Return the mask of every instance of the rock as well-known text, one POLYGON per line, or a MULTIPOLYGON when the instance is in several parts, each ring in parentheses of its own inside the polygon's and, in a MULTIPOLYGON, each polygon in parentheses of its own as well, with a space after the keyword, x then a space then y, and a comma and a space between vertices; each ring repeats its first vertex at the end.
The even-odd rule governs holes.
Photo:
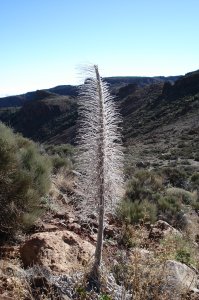
POLYGON ((25 271, 19 266, 14 264, 10 261, 5 259, 1 259, 3 260, 0 260, 0 276, 7 276, 8 278, 12 276, 23 277, 24 277, 25 271))
POLYGON ((187 299, 194 300, 198 300, 199 298, 199 289, 195 288, 191 289, 187 294, 187 299))
POLYGON ((113 275, 114 274, 107 274, 106 283, 107 287, 107 291, 114 297, 111 299, 118 300, 124 299, 126 300, 130 300, 132 299, 132 295, 125 290, 124 291, 124 287, 117 284, 115 279, 113 275))
POLYGON ((21 259, 23 263, 25 268, 32 266, 35 264, 45 267, 55 273, 69 272, 85 264, 91 257, 94 253, 94 246, 90 243, 75 233, 67 230, 61 230, 63 231, 50 232, 46 232, 36 233, 28 240, 21 246, 20 251, 21 259))
POLYGON ((34 299, 40 299, 40 295, 42 294, 45 299, 50 299, 69 300, 68 295, 70 295, 71 297, 75 284, 76 283, 69 280, 69 275, 53 275, 50 271, 43 267, 37 266, 36 265, 26 270, 26 279, 28 283, 31 288, 31 294, 34 299), (66 278, 67 280, 62 281, 61 284, 59 283, 62 278, 66 278))
POLYGON ((115 237, 117 232, 116 233, 116 229, 114 225, 109 225, 105 227, 104 230, 104 234, 105 238, 114 238, 115 237))
POLYGON ((54 224, 47 224, 43 222, 40 228, 40 231, 49 232, 55 231, 59 228, 54 224))
POLYGON ((70 223, 67 225, 67 229, 76 233, 77 234, 81 234, 82 228, 81 230, 81 225, 77 223, 70 223))
POLYGON ((1 246, 0 249, 0 257, 3 258, 5 258, 3 257, 13 259, 16 258, 18 255, 19 247, 17 246, 1 246))
POLYGON ((20 266, 14 264, 8 260, 2 259, 4 260, 0 260, 0 299, 2 300, 21 299, 25 299, 22 295, 26 295, 26 281, 24 280, 25 276, 25 274, 24 270, 20 268, 20 266))
POLYGON ((75 222, 75 219, 71 217, 68 219, 68 223, 70 223, 70 224, 75 222))
POLYGON ((1 298, 0 299, 3 300, 13 300, 13 297, 12 296, 8 296, 4 293, 5 294, 0 295, 1 298))
POLYGON ((70 223, 77 222, 77 218, 75 214, 73 214, 75 213, 71 211, 67 211, 66 214, 65 218, 69 224, 70 223))
POLYGON ((141 168, 146 168, 150 166, 150 162, 146 161, 139 161, 136 163, 136 167, 141 168))
POLYGON ((148 238, 157 242, 161 239, 162 239, 169 235, 175 235, 182 236, 182 234, 181 233, 166 222, 162 220, 159 220, 152 226, 150 232, 149 230, 149 234, 148 238))
POLYGON ((25 242, 25 244, 20 247, 20 252, 21 258, 25 267, 32 266, 35 264, 41 265, 40 256, 41 256, 40 254, 46 246, 46 242, 44 238, 41 238, 41 233, 38 234, 34 234, 31 239, 25 242))
POLYGON ((198 234, 195 236, 195 240, 198 245, 199 243, 199 234, 198 234))
POLYGON ((167 290, 168 288, 172 291, 173 290, 181 292, 181 294, 184 290, 185 292, 197 289, 197 285, 199 284, 196 272, 186 265, 177 261, 169 260, 165 262, 164 268, 165 280, 166 283, 165 286, 167 290))
POLYGON ((54 214, 54 218, 57 219, 66 219, 67 218, 67 214, 64 212, 56 212, 58 213, 54 214))

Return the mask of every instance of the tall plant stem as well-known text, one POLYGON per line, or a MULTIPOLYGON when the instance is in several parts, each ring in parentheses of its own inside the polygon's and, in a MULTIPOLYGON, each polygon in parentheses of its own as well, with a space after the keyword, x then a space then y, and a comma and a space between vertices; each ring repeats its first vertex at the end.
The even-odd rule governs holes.
POLYGON ((104 167, 105 143, 104 139, 105 135, 104 130, 104 117, 103 96, 101 83, 101 80, 97 66, 94 66, 95 70, 99 97, 100 117, 99 115, 100 121, 100 129, 98 141, 98 158, 99 156, 98 165, 98 169, 100 173, 99 180, 99 200, 100 198, 99 207, 98 226, 97 243, 95 253, 95 260, 93 269, 98 273, 101 262, 102 253, 103 245, 104 222, 105 204, 104 193, 105 195, 104 178, 104 167))
POLYGON ((102 258, 105 216, 109 213, 114 213, 117 205, 121 198, 123 188, 123 155, 121 143, 121 135, 118 124, 120 123, 120 116, 117 109, 117 106, 112 95, 110 94, 108 86, 100 76, 97 65, 95 65, 89 71, 89 75, 84 84, 80 88, 80 92, 78 100, 80 123, 78 137, 79 148, 77 160, 78 175, 78 179, 77 183, 83 197, 79 204, 82 219, 88 220, 90 214, 97 213, 98 217, 98 230, 96 247, 92 269, 88 277, 88 289, 100 290, 100 269, 102 258))

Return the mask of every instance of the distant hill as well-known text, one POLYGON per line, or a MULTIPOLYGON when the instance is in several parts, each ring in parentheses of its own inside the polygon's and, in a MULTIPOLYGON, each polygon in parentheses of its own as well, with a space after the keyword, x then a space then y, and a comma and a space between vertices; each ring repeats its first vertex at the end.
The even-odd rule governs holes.
POLYGON ((118 94, 121 100, 121 111, 124 117, 125 129, 126 136, 131 137, 148 132, 152 132, 152 130, 169 123, 173 123, 183 117, 188 118, 189 114, 199 115, 199 105, 198 101, 199 91, 199 71, 189 73, 184 76, 179 78, 173 85, 169 82, 158 84, 152 84, 141 88, 137 86, 128 85, 128 86, 121 89, 118 94))
MULTIPOLYGON (((151 136, 158 130, 164 131, 168 126, 175 127, 176 132, 181 132, 186 125, 189 130, 198 124, 199 108, 199 70, 182 76, 172 77, 111 77, 106 79, 110 86, 111 91, 116 95, 116 101, 118 101, 124 121, 123 127, 124 139, 130 145, 131 141, 137 139, 141 140, 146 138, 146 134, 151 136)), ((51 89, 33 92, 28 93, 24 95, 8 97, 0 99, 1 106, 0 113, 0 120, 10 125, 27 137, 31 138, 36 141, 50 143, 74 143, 76 132, 77 108, 77 86, 59 86, 51 89), (10 101, 15 98, 16 102, 10 101), (15 102, 16 107, 12 107, 15 102)))
MULTIPOLYGON (((199 233, 199 70, 176 78, 144 78, 126 77, 106 78, 114 95, 123 118, 124 166, 124 196, 118 211, 119 219, 109 213, 104 234, 106 249, 106 261, 110 262, 112 258, 112 251, 127 254, 124 261, 118 254, 115 259, 117 268, 113 269, 113 290, 120 291, 123 280, 130 289, 126 292, 133 295, 132 276, 136 279, 137 273, 139 282, 144 281, 145 285, 140 285, 140 289, 135 291, 136 295, 140 295, 139 299, 155 299, 157 294, 180 299, 198 299, 197 289, 199 233), (131 266, 136 261, 142 268, 142 272, 133 273, 131 266), (189 280, 178 279, 176 275, 182 270, 189 280), (123 277, 123 270, 127 270, 131 276, 123 277), (179 289, 173 288, 174 276, 179 289), (147 268, 144 268, 145 260, 144 253, 149 254, 146 258, 147 268), (173 281, 168 282, 168 274, 173 281), (121 270, 121 264, 125 263, 121 270)), ((9 134, 6 130, 0 145, 1 165, 6 165, 8 169, 0 169, 1 181, 0 195, 2 204, 6 204, 3 215, 1 205, 0 241, 1 259, 5 264, 1 271, 0 286, 0 293, 7 298, 0 299, 14 299, 20 286, 20 296, 37 299, 43 292, 52 299, 58 295, 62 297, 62 288, 74 269, 82 268, 82 263, 92 256, 93 249, 93 229, 96 229, 96 214, 88 216, 90 226, 85 226, 85 222, 81 220, 77 203, 82 200, 82 192, 76 181, 74 147, 62 143, 75 143, 78 116, 77 107, 78 102, 77 93, 78 87, 59 86, 51 89, 33 92, 23 95, 4 98, 0 110, 0 120, 13 127, 18 132, 42 144, 38 148, 44 154, 48 154, 53 166, 53 173, 51 177, 51 190, 46 196, 42 197, 39 206, 35 200, 36 189, 42 189, 49 177, 40 162, 40 156, 28 141, 9 134), (8 213, 16 219, 23 222, 27 229, 21 238, 21 231, 14 237, 3 238, 10 228, 11 217, 7 217, 8 213), (42 267, 66 273, 57 286, 50 272, 41 272, 34 267, 35 257, 42 267), (32 207, 37 213, 40 208, 44 213, 35 225, 30 227, 31 218, 23 217, 24 210, 31 216, 32 207), (17 277, 18 271, 25 275, 30 284, 23 285, 24 276, 17 277), (20 219, 18 212, 21 204, 25 203, 25 208, 20 211, 20 219), (11 281, 7 266, 12 272, 11 281), (20 268, 19 258, 25 268, 20 268), (65 254, 61 261, 64 248, 65 254), (4 291, 9 292, 8 298, 4 291), (26 272, 28 265, 30 272, 26 272), (17 261, 11 258, 18 257, 17 261), (15 287, 17 282, 17 292, 15 287)), ((73 291, 73 287, 68 286, 63 292, 73 291)), ((105 292, 103 299, 111 299, 105 292)), ((82 287, 76 295, 81 297, 82 287)), ((109 291, 104 284, 104 292, 109 291)), ((68 298, 65 292, 62 299, 68 298)))
POLYGON ((127 85, 131 84, 135 84, 139 87, 144 87, 144 86, 153 84, 160 83, 168 82, 172 84, 178 79, 182 76, 173 76, 163 77, 165 76, 148 77, 130 76, 126 77, 120 76, 116 76, 118 77, 108 77, 104 78, 110 85, 111 90, 115 93, 118 93, 119 89, 126 86, 127 85))
MULTIPOLYGON (((45 92, 41 99, 34 99, 34 101, 28 101, 24 103, 22 107, 17 109, 9 108, 2 108, 0 111, 0 119, 4 122, 12 126, 17 131, 22 133, 26 137, 28 137, 36 141, 44 142, 57 135, 58 133, 61 134, 67 129, 71 130, 75 123, 77 118, 77 105, 76 98, 71 96, 66 96, 45 92)), ((63 142, 70 142, 72 138, 68 132, 65 134, 65 138, 63 138, 63 142)))
MULTIPOLYGON (((49 92, 50 93, 66 96, 71 96, 76 97, 78 92, 78 86, 64 85, 60 85, 62 86, 58 86, 51 88, 43 90, 39 90, 19 95, 0 98, 0 108, 7 107, 18 107, 22 106, 25 102, 37 100, 40 100, 47 96, 49 92)), ((148 85, 154 83, 163 82, 167 82, 167 81, 172 83, 176 82, 174 81, 180 77, 178 76, 172 76, 168 77, 112 77, 104 78, 110 85, 112 92, 116 93, 122 87, 129 84, 134 83, 138 85, 139 86, 143 86, 148 85)))
POLYGON ((77 96, 77 86, 65 85, 61 86, 59 86, 52 88, 44 90, 39 90, 20 95, 12 96, 11 96, 0 98, 0 108, 7 107, 19 107, 23 106, 23 104, 30 101, 41 100, 49 95, 53 94, 69 96, 77 96))

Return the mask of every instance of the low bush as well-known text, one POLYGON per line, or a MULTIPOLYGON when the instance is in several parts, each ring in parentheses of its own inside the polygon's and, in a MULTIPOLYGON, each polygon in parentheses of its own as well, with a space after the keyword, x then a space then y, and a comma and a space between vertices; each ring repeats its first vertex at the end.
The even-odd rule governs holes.
POLYGON ((164 178, 165 184, 170 185, 174 187, 184 188, 186 185, 187 178, 188 176, 186 172, 183 169, 175 167, 167 167, 162 170, 162 174, 164 178))
POLYGON ((190 251, 189 251, 186 249, 178 249, 176 252, 175 260, 176 258, 176 260, 181 262, 182 263, 189 265, 191 262, 191 256, 190 251))
POLYGON ((194 157, 195 161, 199 161, 199 153, 196 153, 194 157))
POLYGON ((62 168, 68 169, 72 169, 72 163, 70 159, 59 157, 61 156, 55 155, 53 156, 51 156, 51 160, 53 168, 53 172, 56 173, 62 168))
POLYGON ((46 194, 50 186, 50 175, 51 165, 49 159, 45 156, 41 155, 36 144, 29 140, 24 138, 18 134, 14 134, 12 130, 1 123, 0 124, 0 232, 4 234, 12 234, 17 230, 28 226, 32 224, 37 216, 41 213, 42 209, 41 201, 43 196, 46 194))
POLYGON ((199 173, 194 173, 191 177, 192 190, 193 189, 199 190, 199 173))
POLYGON ((196 266, 197 260, 197 253, 195 247, 192 246, 194 245, 191 245, 189 240, 182 236, 174 235, 170 235, 172 236, 167 236, 161 240, 160 245, 162 248, 164 259, 169 259, 176 260, 182 263, 186 264, 190 266, 196 266))
POLYGON ((173 226, 179 229, 184 229, 186 226, 186 222, 184 222, 184 218, 183 218, 186 208, 182 203, 179 198, 173 195, 162 195, 158 200, 157 206, 158 214, 158 218, 163 220, 167 222, 173 226))
POLYGON ((157 209, 156 204, 159 194, 162 189, 162 181, 161 177, 152 172, 146 170, 142 170, 135 173, 134 177, 129 181, 126 188, 126 192, 123 200, 120 206, 119 212, 119 216, 128 223, 132 224, 133 223, 137 223, 141 221, 146 221, 155 222, 157 218, 157 209))
POLYGON ((74 154, 74 147, 72 145, 68 144, 62 144, 58 145, 46 145, 44 146, 46 151, 49 155, 58 155, 63 158, 64 157, 70 157, 72 158, 74 154))
POLYGON ((182 203, 186 205, 190 205, 194 202, 195 198, 195 197, 194 193, 192 193, 183 189, 179 188, 169 188, 166 190, 166 194, 172 196, 174 196, 177 200, 175 201, 180 201, 182 203))
POLYGON ((45 145, 44 147, 46 152, 49 156, 51 159, 53 170, 54 173, 57 173, 61 168, 65 168, 66 169, 71 170, 74 162, 74 148, 72 145, 68 144, 62 144, 60 145, 45 145))
POLYGON ((137 201, 137 200, 133 202, 124 200, 121 205, 119 214, 120 218, 130 224, 137 223, 143 221, 149 221, 152 223, 154 223, 156 221, 157 217, 157 209, 155 204, 148 201, 149 200, 140 201, 142 202, 137 201))
MULTIPOLYGON (((156 172, 143 170, 135 173, 134 177, 128 182, 125 195, 119 210, 119 216, 126 222, 131 224, 134 223, 144 222, 148 221, 152 223, 158 219, 162 219, 179 228, 183 226, 182 218, 187 205, 192 205, 196 210, 197 204, 196 193, 187 191, 184 188, 174 187, 167 188, 168 181, 180 185, 180 181, 184 186, 187 175, 185 171, 171 168, 167 168, 156 172), (162 173, 164 177, 160 177, 162 173)), ((197 176, 193 179, 197 180, 197 176)))
POLYGON ((125 195, 125 198, 131 202, 138 201, 146 200, 151 201, 156 199, 157 195, 162 189, 163 187, 162 182, 162 178, 159 176, 151 172, 143 170, 136 173, 135 174, 133 178, 128 182, 125 195))
POLYGON ((199 214, 199 200, 197 201, 195 201, 192 205, 193 209, 195 209, 199 214))

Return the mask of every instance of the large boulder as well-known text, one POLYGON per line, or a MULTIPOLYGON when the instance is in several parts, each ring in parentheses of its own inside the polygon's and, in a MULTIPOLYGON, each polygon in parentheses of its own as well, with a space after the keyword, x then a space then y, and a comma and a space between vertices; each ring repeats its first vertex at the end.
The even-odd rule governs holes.
POLYGON ((135 282, 139 282, 140 284, 138 288, 140 294, 145 300, 146 295, 151 299, 155 299, 158 293, 159 297, 161 297, 157 299, 173 299, 177 300, 186 299, 199 299, 199 288, 198 273, 195 269, 188 266, 184 264, 173 260, 169 260, 162 262, 156 258, 154 253, 145 249, 138 248, 134 248, 128 257, 128 264, 132 273, 131 276, 135 282))
POLYGON ((151 228, 149 232, 149 239, 153 240, 157 242, 159 242, 159 240, 164 238, 170 235, 173 235, 182 236, 182 234, 180 232, 165 221, 161 220, 160 220, 155 223, 155 224, 151 226, 151 228))
POLYGON ((192 291, 199 296, 199 292, 198 288, 199 282, 197 274, 197 272, 193 269, 182 263, 173 260, 170 260, 166 261, 164 266, 165 282, 165 287, 172 292, 175 291, 180 294, 181 293, 185 293, 192 291))
POLYGON ((43 266, 47 268, 54 273, 68 272, 67 275, 70 271, 81 268, 79 266, 85 265, 94 253, 94 246, 83 238, 73 232, 66 230, 51 232, 44 232, 33 234, 29 240, 28 240, 21 246, 20 251, 21 258, 25 268, 35 265, 43 266))

